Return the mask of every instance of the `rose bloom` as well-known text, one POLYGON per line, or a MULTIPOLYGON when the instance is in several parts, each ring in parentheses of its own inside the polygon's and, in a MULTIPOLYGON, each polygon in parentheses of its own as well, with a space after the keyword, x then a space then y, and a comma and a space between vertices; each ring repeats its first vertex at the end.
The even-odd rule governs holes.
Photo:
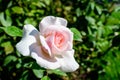
POLYGON ((46 16, 48 17, 43 18, 39 25, 40 32, 33 26, 29 24, 25 25, 24 26, 24 31, 23 36, 21 40, 16 46, 17 50, 24 56, 30 56, 35 59, 38 64, 42 67, 46 68, 47 69, 59 69, 65 72, 71 72, 77 70, 79 66, 77 62, 75 61, 74 57, 73 40, 73 33, 66 27, 67 25, 67 23, 66 19, 58 17, 50 16, 46 16))

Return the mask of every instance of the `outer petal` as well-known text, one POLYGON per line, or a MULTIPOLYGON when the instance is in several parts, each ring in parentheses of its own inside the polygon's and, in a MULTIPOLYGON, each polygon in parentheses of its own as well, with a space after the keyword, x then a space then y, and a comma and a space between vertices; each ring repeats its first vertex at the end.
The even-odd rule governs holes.
POLYGON ((74 54, 74 50, 70 50, 72 51, 65 51, 67 52, 62 54, 64 55, 61 57, 64 57, 60 59, 59 57, 58 60, 59 60, 61 65, 60 69, 65 72, 72 72, 79 68, 79 64, 75 61, 73 54, 74 54))
POLYGON ((67 26, 67 20, 63 18, 51 16, 46 16, 48 17, 43 18, 39 25, 40 32, 41 32, 48 27, 50 27, 50 25, 56 25, 67 26))
MULTIPOLYGON (((37 29, 35 29, 35 27, 29 24, 28 25, 24 25, 23 31, 24 29, 23 36, 23 37, 19 43, 17 43, 16 47, 19 52, 24 56, 26 56, 30 55, 30 50, 29 46, 34 43, 38 42, 37 39, 38 41, 39 35, 38 37, 39 33, 37 29)), ((38 43, 38 44, 39 44, 40 43, 38 43)))
POLYGON ((43 67, 47 69, 56 69, 60 67, 60 65, 58 61, 54 58, 50 58, 49 56, 45 56, 44 54, 40 54, 45 52, 42 52, 42 49, 38 46, 39 47, 34 47, 36 48, 32 51, 31 55, 41 67, 43 67))

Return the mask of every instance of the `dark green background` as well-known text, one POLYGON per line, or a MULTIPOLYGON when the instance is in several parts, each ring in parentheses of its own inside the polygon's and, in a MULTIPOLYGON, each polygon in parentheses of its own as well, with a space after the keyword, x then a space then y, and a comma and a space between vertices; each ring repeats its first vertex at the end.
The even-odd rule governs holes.
POLYGON ((0 0, 0 80, 119 80, 120 78, 120 5, 118 0, 0 0), (70 73, 65 73, 59 70, 47 70, 43 68, 42 68, 37 64, 36 64, 35 60, 30 57, 25 57, 18 53, 15 47, 16 43, 18 43, 20 40, 22 36, 22 31, 24 23, 25 24, 31 24, 35 26, 38 30, 39 21, 40 22, 42 18, 49 15, 62 17, 68 20, 68 26, 72 31, 74 34, 74 41, 73 43, 75 51, 75 58, 78 63, 79 63, 80 67, 77 71, 70 73))

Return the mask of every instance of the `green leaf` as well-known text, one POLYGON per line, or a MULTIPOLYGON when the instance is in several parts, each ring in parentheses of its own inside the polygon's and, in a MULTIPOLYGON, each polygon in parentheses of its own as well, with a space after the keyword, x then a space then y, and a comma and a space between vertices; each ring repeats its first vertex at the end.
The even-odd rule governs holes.
POLYGON ((27 70, 23 72, 21 77, 20 80, 28 80, 28 76, 29 74, 28 70, 27 70))
POLYGON ((45 69, 44 68, 39 66, 36 62, 33 62, 32 66, 31 67, 32 69, 36 69, 47 70, 45 69))
POLYGON ((16 61, 17 59, 15 56, 11 55, 10 55, 6 57, 4 61, 4 66, 5 66, 11 62, 12 61, 16 61))
POLYGON ((113 49, 109 50, 108 55, 107 53, 104 57, 105 61, 106 59, 107 65, 103 66, 105 71, 105 76, 108 78, 109 75, 109 79, 115 80, 119 80, 120 68, 120 62, 119 64, 120 58, 120 53, 119 49, 115 48, 111 48, 113 49))
POLYGON ((33 72, 37 78, 42 78, 44 73, 44 70, 38 69, 40 70, 36 69, 33 69, 33 72))
POLYGON ((14 26, 10 26, 8 27, 2 27, 5 32, 9 35, 13 37, 17 37, 17 36, 21 37, 22 35, 22 30, 21 30, 18 28, 14 26))
POLYGON ((6 15, 6 20, 4 16, 5 16, 3 12, 1 13, 0 14, 0 21, 2 25, 6 27, 11 26, 12 22, 12 20, 10 16, 11 15, 6 15))
POLYGON ((70 28, 71 30, 74 34, 74 40, 78 41, 82 41, 82 37, 79 31, 75 28, 70 28))
POLYGON ((112 18, 113 17, 120 20, 120 11, 116 11, 118 12, 113 12, 112 14, 112 18))
POLYGON ((95 19, 93 17, 87 16, 86 17, 86 18, 90 24, 95 25, 95 19))
POLYGON ((96 9, 99 15, 102 13, 102 9, 98 6, 96 6, 96 9))
POLYGON ((48 5, 50 5, 51 1, 52 0, 44 0, 44 2, 48 5))
POLYGON ((96 3, 92 2, 90 4, 92 10, 94 10, 95 6, 95 4, 96 3))
POLYGON ((117 12, 115 11, 120 11, 120 6, 115 6, 114 11, 117 12))
POLYGON ((107 23, 108 25, 119 24, 120 24, 120 20, 117 18, 110 16, 109 18, 108 16, 107 23))
POLYGON ((37 24, 35 20, 32 18, 27 18, 26 20, 25 18, 24 24, 31 24, 35 26, 37 24))
POLYGON ((41 80, 52 80, 47 76, 43 76, 45 77, 41 78, 41 80))
MULTIPOLYGON (((2 40, 3 42, 6 37, 5 35, 2 36, 0 36, 0 46, 2 46, 1 44, 3 43, 2 40)), ((1 29, 0 28, 0 30, 1 30, 1 29)), ((3 46, 3 47, 4 47, 5 46, 3 46)))
POLYGON ((78 9, 77 7, 76 12, 76 14, 78 17, 82 14, 79 7, 78 9))
POLYGON ((17 63, 16 66, 17 70, 18 69, 22 66, 20 63, 17 63))
POLYGON ((4 49, 4 50, 6 54, 12 53, 14 50, 14 49, 10 42, 8 41, 9 42, 5 42, 0 45, 5 48, 4 49))
POLYGON ((98 42, 97 41, 97 45, 100 51, 101 50, 103 52, 107 50, 110 46, 110 43, 106 40, 102 40, 98 42))
POLYGON ((24 12, 23 8, 18 6, 14 6, 12 9, 13 12, 19 14, 23 14, 24 12))
POLYGON ((53 73, 57 75, 63 76, 67 76, 68 75, 64 72, 58 69, 54 69, 56 70, 50 70, 49 73, 53 73))
POLYGON ((109 35, 112 33, 113 33, 112 27, 115 27, 113 26, 104 26, 103 29, 103 36, 107 37, 109 35))
POLYGON ((24 65, 22 65, 26 68, 31 68, 32 66, 32 62, 28 62, 30 63, 24 63, 24 65))

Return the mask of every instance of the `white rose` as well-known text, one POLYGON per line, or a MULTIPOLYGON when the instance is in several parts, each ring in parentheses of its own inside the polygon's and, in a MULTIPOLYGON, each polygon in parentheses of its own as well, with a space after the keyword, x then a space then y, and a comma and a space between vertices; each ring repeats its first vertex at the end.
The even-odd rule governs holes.
POLYGON ((67 21, 65 19, 58 17, 48 16, 44 18, 43 18, 39 26, 40 32, 33 26, 29 24, 24 26, 24 32, 23 37, 20 42, 16 45, 17 50, 23 55, 25 56, 29 56, 33 57, 40 66, 45 68, 48 69, 59 69, 65 72, 71 72, 77 70, 79 66, 77 62, 75 61, 74 56, 74 50, 72 49, 73 45, 73 33, 66 27, 67 25, 67 21))

